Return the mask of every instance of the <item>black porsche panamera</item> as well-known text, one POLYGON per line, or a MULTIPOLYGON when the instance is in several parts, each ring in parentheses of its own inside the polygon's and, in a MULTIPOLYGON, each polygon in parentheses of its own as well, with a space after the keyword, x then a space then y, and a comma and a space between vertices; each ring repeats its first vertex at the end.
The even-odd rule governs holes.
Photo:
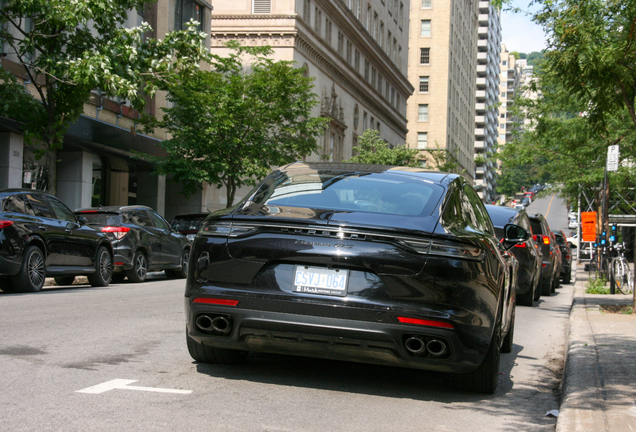
POLYGON ((462 374, 462 381, 473 391, 493 393, 498 385, 500 352, 511 352, 515 313, 515 290, 504 250, 527 239, 529 234, 517 225, 506 225, 504 244, 497 241, 492 223, 478 195, 462 176, 413 168, 338 163, 294 163, 276 170, 237 205, 208 215, 193 244, 185 295, 188 350, 197 362, 231 364, 243 362, 250 351, 266 352, 355 361, 462 374))

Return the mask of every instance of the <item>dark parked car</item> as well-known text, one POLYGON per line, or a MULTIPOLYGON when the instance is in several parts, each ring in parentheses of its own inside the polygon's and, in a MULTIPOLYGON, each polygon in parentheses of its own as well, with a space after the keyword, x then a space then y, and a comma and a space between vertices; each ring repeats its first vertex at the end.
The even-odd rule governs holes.
POLYGON ((529 217, 530 222, 535 242, 539 245, 542 253, 542 266, 541 289, 541 295, 548 296, 553 292, 558 284, 560 271, 560 251, 553 237, 547 221, 542 214, 538 213, 529 217))
MULTIPOLYGON (((516 296, 517 294, 517 304, 525 306, 532 306, 534 300, 538 299, 540 295, 540 281, 541 277, 542 261, 541 251, 531 236, 524 242, 516 244, 510 251, 512 252, 519 262, 519 269, 516 296)), ((525 211, 501 206, 485 205, 493 223, 497 237, 502 242, 504 238, 504 226, 511 223, 520 226, 530 233, 531 231, 530 222, 525 211)))
POLYGON ((113 268, 113 257, 112 246, 106 234, 85 225, 85 219, 76 217, 70 209, 54 196, 43 192, 27 189, 7 189, 0 191, 0 287, 5 291, 30 292, 42 290, 46 277, 54 277, 58 285, 70 285, 77 275, 87 275, 91 286, 107 286, 111 280, 113 268))
POLYGON ((130 282, 143 282, 146 278, 147 272, 165 270, 167 277, 186 277, 189 258, 190 242, 186 237, 172 229, 168 222, 151 208, 140 205, 114 206, 78 209, 75 213, 87 219, 87 224, 99 229, 110 237, 114 248, 114 277, 119 280, 126 276, 130 282))
POLYGON ((209 211, 205 213, 196 213, 182 214, 175 216, 171 223, 172 229, 184 235, 191 241, 195 238, 197 233, 200 228, 203 221, 209 215, 209 211))
MULTIPOLYGON (((489 217, 478 195, 462 176, 411 168, 356 164, 296 163, 277 169, 236 206, 210 214, 193 243, 191 266, 186 284, 187 346, 192 357, 199 362, 230 364, 243 362, 250 351, 268 352, 364 362, 463 374, 463 382, 474 391, 494 392, 498 381, 500 352, 511 352, 515 313, 515 296, 510 287, 512 276, 489 217)), ((530 236, 522 227, 507 225, 505 245, 521 243, 530 236)))
POLYGON ((561 251, 562 260, 560 276, 564 284, 569 284, 571 281, 571 273, 572 253, 571 249, 576 248, 576 246, 572 243, 567 241, 567 238, 563 232, 564 231, 555 231, 554 235, 559 246, 561 251))

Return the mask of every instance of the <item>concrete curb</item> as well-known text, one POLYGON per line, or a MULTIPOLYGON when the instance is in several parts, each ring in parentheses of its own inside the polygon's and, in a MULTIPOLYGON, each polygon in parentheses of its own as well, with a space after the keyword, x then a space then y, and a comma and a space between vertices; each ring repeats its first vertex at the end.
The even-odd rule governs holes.
POLYGON ((585 289, 588 278, 581 263, 577 267, 575 287, 569 321, 569 328, 567 339, 566 361, 562 386, 562 400, 556 428, 557 432, 594 431, 609 431, 604 404, 604 386, 599 364, 599 355, 591 325, 588 319, 588 311, 585 294, 585 289))

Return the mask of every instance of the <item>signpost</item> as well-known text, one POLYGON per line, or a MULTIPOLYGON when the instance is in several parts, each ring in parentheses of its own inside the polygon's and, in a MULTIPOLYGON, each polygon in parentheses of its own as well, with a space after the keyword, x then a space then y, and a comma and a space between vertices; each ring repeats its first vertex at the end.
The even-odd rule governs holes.
POLYGON ((597 233, 596 232, 597 212, 581 212, 582 240, 584 242, 596 242, 597 233))
POLYGON ((617 171, 619 164, 619 145, 612 145, 608 146, 608 150, 606 163, 606 167, 607 171, 617 171))

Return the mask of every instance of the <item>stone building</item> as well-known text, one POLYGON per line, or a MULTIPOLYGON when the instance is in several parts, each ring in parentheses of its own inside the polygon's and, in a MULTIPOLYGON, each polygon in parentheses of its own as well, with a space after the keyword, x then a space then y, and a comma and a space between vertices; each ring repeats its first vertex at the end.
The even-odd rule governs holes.
MULTIPOLYGON (((408 78, 415 89, 414 95, 408 99, 407 116, 409 129, 407 139, 409 147, 421 149, 445 149, 449 157, 456 159, 466 178, 472 181, 475 177, 474 151, 475 141, 475 118, 478 30, 479 0, 414 0, 410 14, 410 34, 408 78)), ((434 161, 427 152, 421 152, 422 163, 434 168, 434 161)))

